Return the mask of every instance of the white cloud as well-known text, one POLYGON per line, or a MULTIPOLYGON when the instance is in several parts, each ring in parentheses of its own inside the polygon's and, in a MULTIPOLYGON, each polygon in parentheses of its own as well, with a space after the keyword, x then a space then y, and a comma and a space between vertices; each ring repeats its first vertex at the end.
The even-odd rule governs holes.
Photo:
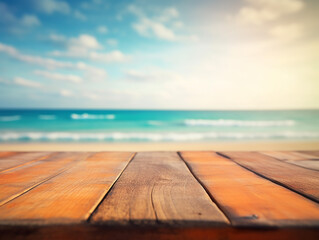
POLYGON ((27 27, 37 26, 41 24, 38 18, 34 15, 24 15, 21 20, 21 24, 27 27))
POLYGON ((67 40, 65 36, 56 34, 51 34, 48 36, 48 40, 52 41, 52 42, 61 44, 65 45, 66 44, 66 40, 67 40))
POLYGON ((37 75, 50 79, 55 80, 68 81, 76 83, 82 82, 84 80, 80 77, 75 75, 66 74, 62 74, 51 72, 39 70, 35 70, 34 73, 37 75))
POLYGON ((148 68, 144 70, 143 71, 131 69, 131 70, 126 71, 126 79, 131 80, 144 82, 149 81, 157 81, 161 82, 166 81, 172 82, 173 81, 181 81, 182 79, 181 75, 178 74, 173 72, 161 69, 155 68, 148 68))
POLYGON ((97 50, 102 48, 100 43, 96 39, 94 36, 84 34, 76 38, 72 38, 68 39, 66 37, 59 35, 51 35, 50 38, 53 42, 62 43, 66 47, 66 51, 54 51, 50 54, 57 57, 69 57, 76 58, 85 59, 93 61, 108 63, 113 62, 127 62, 132 58, 117 50, 109 52, 98 52, 92 50, 97 50))
POLYGON ((133 24, 133 29, 135 29, 140 35, 148 37, 154 36, 160 39, 168 40, 171 41, 175 41, 177 40, 177 36, 175 35, 174 31, 168 28, 164 25, 162 23, 153 21, 147 18, 143 18, 139 19, 139 22, 133 24))
POLYGON ((82 21, 86 21, 87 19, 86 15, 84 15, 81 11, 77 10, 72 10, 70 6, 67 1, 51 0, 33 0, 33 4, 35 8, 39 11, 43 13, 50 14, 56 13, 66 14, 70 14, 76 18, 82 21))
POLYGON ((104 80, 107 78, 107 74, 105 70, 80 62, 75 63, 71 62, 56 61, 56 60, 49 58, 44 58, 36 56, 22 54, 18 50, 13 47, 0 43, 0 52, 2 52, 7 54, 17 60, 30 64, 39 65, 37 66, 42 66, 48 69, 56 69, 60 68, 65 69, 69 69, 80 70, 84 72, 84 78, 88 80, 104 80))
POLYGON ((287 41, 296 39, 302 36, 302 27, 300 24, 296 24, 294 23, 292 24, 280 25, 276 26, 271 29, 270 30, 270 34, 275 37, 280 39, 283 40, 287 41))
POLYGON ((178 28, 182 28, 184 26, 183 22, 179 21, 177 21, 173 23, 173 27, 178 28))
POLYGON ((0 2, 0 23, 3 22, 6 29, 11 32, 14 33, 23 33, 27 30, 33 27, 41 25, 41 23, 37 16, 29 14, 25 14, 20 17, 15 16, 7 6, 6 4, 0 2))
POLYGON ((97 29, 98 32, 102 34, 104 34, 108 33, 108 28, 105 26, 99 26, 97 29))
POLYGON ((179 13, 177 9, 173 7, 168 8, 164 9, 164 10, 161 14, 161 15, 156 18, 158 21, 163 22, 169 22, 170 20, 175 19, 179 17, 179 13))
POLYGON ((168 8, 163 10, 157 17, 151 18, 147 17, 141 9, 133 5, 128 6, 128 11, 137 17, 138 21, 132 24, 133 29, 140 35, 146 37, 153 37, 164 40, 171 41, 181 41, 190 40, 192 41, 197 40, 197 36, 185 36, 178 34, 176 34, 172 28, 174 27, 174 23, 171 23, 171 20, 177 19, 179 15, 178 11, 174 8, 168 8), (173 25, 171 27, 167 25, 173 25))
POLYGON ((60 95, 64 97, 69 97, 73 96, 73 92, 70 91, 66 89, 61 89, 59 92, 60 95))
POLYGON ((74 64, 70 62, 61 62, 48 58, 44 58, 36 56, 28 55, 21 54, 18 50, 8 45, 7 45, 0 43, 0 52, 3 52, 9 55, 14 58, 27 63, 43 66, 50 69, 59 68, 73 68, 74 64))
POLYGON ((120 51, 116 50, 108 53, 103 53, 91 52, 88 57, 92 60, 94 61, 107 62, 105 63, 116 62, 126 62, 130 60, 130 57, 125 55, 120 51))
POLYGON ((82 56, 82 52, 86 52, 90 50, 95 50, 100 49, 102 48, 100 44, 94 36, 86 34, 79 35, 78 37, 69 38, 69 39, 62 35, 52 34, 49 36, 49 40, 54 41, 52 42, 63 44, 65 48, 66 47, 68 52, 72 55, 77 55, 77 53, 82 56))
POLYGON ((131 57, 126 55, 120 51, 116 50, 110 52, 104 53, 97 52, 93 51, 90 52, 86 51, 75 51, 71 50, 73 51, 60 52, 62 51, 55 51, 51 53, 53 56, 60 57, 68 57, 85 59, 98 62, 111 63, 120 63, 130 61, 131 57))
POLYGON ((97 100, 101 98, 102 97, 97 94, 93 93, 88 93, 86 92, 82 94, 82 96, 91 100, 97 100))
POLYGON ((40 88, 43 86, 40 83, 25 79, 20 77, 16 77, 16 79, 15 77, 13 81, 14 83, 14 84, 26 87, 35 88, 40 88))
POLYGON ((294 13, 298 12, 303 9, 304 5, 303 1, 299 0, 244 0, 247 4, 240 9, 236 17, 239 22, 249 24, 260 25, 270 21, 273 21, 285 15, 294 13))
POLYGON ((73 47, 78 48, 93 49, 97 49, 101 48, 100 44, 98 42, 95 37, 90 35, 85 34, 83 34, 78 37, 79 38, 71 38, 69 41, 69 46, 67 47, 71 48, 73 47))
POLYGON ((113 46, 117 46, 118 45, 118 41, 115 39, 107 39, 106 42, 108 45, 113 46))
POLYGON ((74 13, 74 17, 80 20, 85 21, 87 20, 87 18, 83 13, 78 10, 75 10, 74 13))
POLYGON ((70 7, 68 3, 64 1, 52 0, 33 0, 35 7, 40 11, 49 14, 53 14, 51 13, 57 12, 65 14, 68 14, 70 11, 70 7))

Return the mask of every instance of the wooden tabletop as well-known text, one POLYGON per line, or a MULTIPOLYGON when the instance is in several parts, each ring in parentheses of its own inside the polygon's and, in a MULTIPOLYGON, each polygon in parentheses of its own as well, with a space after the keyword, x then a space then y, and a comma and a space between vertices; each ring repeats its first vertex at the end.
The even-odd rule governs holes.
POLYGON ((160 239, 319 239, 319 151, 296 152, 111 152, 0 152, 0 239, 160 239))

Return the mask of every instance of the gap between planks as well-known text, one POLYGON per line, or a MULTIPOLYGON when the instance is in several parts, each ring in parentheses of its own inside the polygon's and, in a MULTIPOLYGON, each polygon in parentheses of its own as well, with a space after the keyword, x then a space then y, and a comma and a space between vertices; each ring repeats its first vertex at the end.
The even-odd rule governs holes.
POLYGON ((176 152, 144 152, 137 154, 127 167, 112 189, 108 193, 93 215, 90 222, 97 224, 111 224, 149 226, 156 226, 160 224, 166 224, 175 226, 181 224, 184 226, 203 224, 208 224, 212 226, 225 226, 230 222, 210 198, 200 184, 191 173, 183 161, 176 152))
MULTIPOLYGON (((232 161, 238 165, 253 173, 272 182, 298 194, 314 202, 319 203, 319 176, 316 170, 301 167, 294 164, 290 164, 288 163, 270 156, 262 154, 259 152, 215 152, 219 155, 228 159, 232 161), (298 177, 304 178, 308 175, 307 172, 312 174, 312 181, 307 181, 309 179, 302 179, 307 180, 303 182, 299 181, 301 180, 290 183, 289 179, 274 176, 275 172, 268 171, 262 168, 253 166, 254 162, 249 163, 245 160, 249 160, 255 154, 256 161, 265 158, 269 160, 273 160, 273 163, 277 163, 281 165, 275 170, 285 170, 283 173, 288 173, 292 170, 295 172, 294 179, 298 177), (308 186, 312 184, 315 189, 314 193, 309 192, 312 188, 308 186), (306 182, 309 184, 305 190, 303 187, 304 182, 306 182), (291 168, 287 170, 284 166, 285 166, 291 168), (311 182, 317 182, 317 185, 311 182), (299 173, 303 171, 303 174, 299 173), (239 154, 240 157, 236 156, 239 154), (296 175, 299 174, 299 176, 296 175)), ((265 166, 269 166, 273 167, 271 162, 268 162, 265 166)))
POLYGON ((73 167, 65 170, 63 173, 56 176, 39 185, 35 188, 16 198, 0 208, 0 218, 2 224, 8 223, 19 224, 33 224, 60 223, 85 221, 87 220, 108 191, 110 186, 114 183, 114 179, 117 179, 129 161, 132 159, 133 153, 119 153, 111 152, 107 153, 103 152, 97 153, 94 152, 89 155, 82 156, 85 158, 73 167), (80 181, 75 181, 77 179, 80 181))
POLYGON ((297 194, 286 188, 272 182, 262 176, 257 175, 255 172, 249 171, 235 162, 229 159, 212 152, 181 152, 183 158, 189 165, 189 167, 210 193, 223 211, 231 221, 234 226, 260 226, 267 227, 310 226, 319 226, 319 206, 317 203, 297 194))
POLYGON ((90 223, 93 215, 94 215, 99 207, 107 196, 108 194, 113 188, 115 184, 122 175, 123 173, 129 165, 133 160, 137 153, 135 151, 133 154, 132 152, 132 157, 117 177, 113 182, 109 189, 107 189, 105 193, 98 202, 94 208, 93 206, 90 212, 89 210, 88 216, 86 222, 90 223))
POLYGON ((197 181, 202 187, 210 198, 211 200, 219 209, 225 216, 230 223, 232 222, 229 216, 228 217, 228 213, 224 211, 222 207, 219 203, 210 192, 203 182, 202 182, 194 172, 189 164, 185 160, 182 155, 182 152, 177 152, 178 155, 187 167, 190 172, 197 181))

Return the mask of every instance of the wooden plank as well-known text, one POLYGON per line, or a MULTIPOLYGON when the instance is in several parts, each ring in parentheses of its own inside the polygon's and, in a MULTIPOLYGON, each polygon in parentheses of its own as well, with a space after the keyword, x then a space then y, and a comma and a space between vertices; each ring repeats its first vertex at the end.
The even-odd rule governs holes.
MULTIPOLYGON (((83 158, 70 168, 58 175, 44 182, 40 185, 24 194, 0 207, 0 223, 30 224, 37 223, 41 224, 46 223, 65 223, 85 221, 90 215, 107 192, 129 161, 133 155, 132 153, 102 153, 88 154, 84 153, 76 154, 72 154, 67 158, 83 158)), ((66 155, 63 159, 67 159, 66 155)))
POLYGON ((256 152, 222 152, 221 154, 228 157, 237 163, 246 168, 271 180, 303 195, 319 203, 319 175, 317 171, 309 169, 302 168, 295 165, 290 164, 256 152))
POLYGON ((263 178, 247 170, 230 160, 220 156, 213 152, 182 152, 181 156, 187 163, 191 170, 212 196, 230 220, 235 226, 275 226, 279 227, 288 226, 297 226, 312 225, 319 226, 319 204, 305 198, 289 190, 263 178))
POLYGON ((4 152, 0 152, 0 159, 3 158, 18 154, 20 153, 18 152, 10 152, 6 151, 4 152))
POLYGON ((319 157, 316 156, 312 154, 307 153, 291 152, 276 152, 271 151, 267 152, 262 152, 262 154, 276 158, 276 159, 284 161, 291 164, 297 165, 297 166, 309 169, 318 171, 319 169, 319 157))
POLYGON ((18 167, 22 165, 27 164, 30 162, 38 161, 47 158, 51 153, 49 152, 30 152, 26 153, 4 154, 2 158, 0 160, 0 173, 7 171, 13 168, 18 167))
POLYGON ((10 169, 10 170, 0 173, 0 206, 28 191, 44 181, 62 172, 63 171, 76 161, 88 155, 87 154, 77 153, 55 153, 47 158, 43 158, 37 161, 32 161, 31 163, 10 169))
POLYGON ((313 156, 319 157, 319 151, 297 151, 304 154, 314 155, 313 156))
POLYGON ((300 161, 296 160, 298 161, 285 161, 287 162, 301 167, 313 170, 319 171, 319 160, 306 160, 300 161))
POLYGON ((175 152, 146 152, 142 153, 138 153, 132 161, 93 215, 92 220, 95 223, 106 223, 127 224, 132 223, 140 225, 150 225, 159 223, 172 224, 202 224, 223 225, 228 222, 226 218, 209 197, 205 191, 191 174, 184 163, 175 152))
POLYGON ((319 160, 319 156, 309 153, 304 153, 292 151, 267 151, 265 152, 261 152, 261 153, 271 157, 273 157, 280 160, 289 161, 308 160, 319 160))

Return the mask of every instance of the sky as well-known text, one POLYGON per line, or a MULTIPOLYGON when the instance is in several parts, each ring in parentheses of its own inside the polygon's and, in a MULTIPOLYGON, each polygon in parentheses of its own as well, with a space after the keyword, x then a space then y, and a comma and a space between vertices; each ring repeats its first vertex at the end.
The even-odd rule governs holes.
POLYGON ((229 110, 252 109, 319 109, 319 1, 315 0, 171 0, 156 1, 152 0, 85 0, 81 1, 45 0, 16 0, 0 1, 0 108, 68 108, 121 109, 196 109, 229 110))

